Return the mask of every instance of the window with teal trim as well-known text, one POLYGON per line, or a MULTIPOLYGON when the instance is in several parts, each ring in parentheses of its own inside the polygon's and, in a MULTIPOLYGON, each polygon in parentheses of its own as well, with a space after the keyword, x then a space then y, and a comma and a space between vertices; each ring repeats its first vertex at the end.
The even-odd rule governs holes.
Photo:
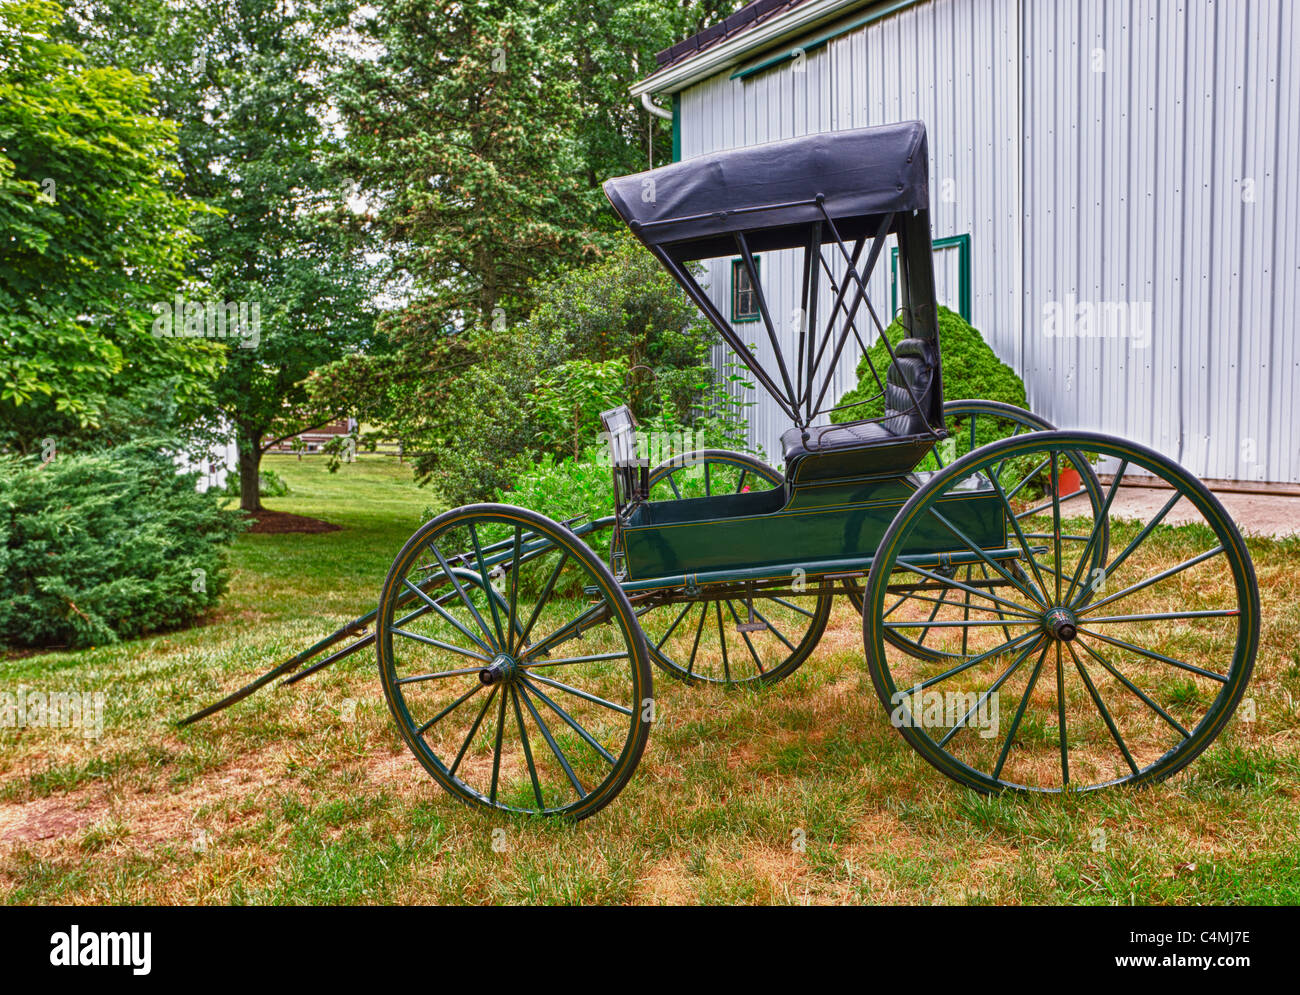
MULTIPOLYGON (((731 268, 731 321, 738 323, 758 321, 760 316, 757 300, 757 293, 743 259, 734 259, 731 268)), ((761 281, 761 261, 759 257, 754 256, 754 273, 761 281)))
MULTIPOLYGON (((936 291, 939 303, 957 311, 969 323, 971 319, 971 234, 964 234, 934 239, 931 244, 935 254, 935 271, 936 291), (941 257, 948 249, 957 253, 956 286, 952 286, 947 274, 951 272, 941 257)), ((894 246, 891 253, 891 314, 896 314, 900 301, 898 282, 898 247, 894 246)))

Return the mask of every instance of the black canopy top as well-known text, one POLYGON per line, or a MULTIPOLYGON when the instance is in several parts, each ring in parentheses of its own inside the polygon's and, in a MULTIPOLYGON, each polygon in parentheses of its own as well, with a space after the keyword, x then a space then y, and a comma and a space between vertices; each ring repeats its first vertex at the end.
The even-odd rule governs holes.
POLYGON ((614 208, 645 245, 669 247, 675 259, 704 258, 729 251, 732 232, 752 233, 789 227, 789 245, 778 235, 764 240, 764 248, 795 247, 804 243, 807 225, 828 216, 849 231, 859 230, 855 222, 875 216, 928 208, 928 153, 924 123, 915 121, 810 136, 708 154, 653 170, 608 180, 603 187, 614 208))

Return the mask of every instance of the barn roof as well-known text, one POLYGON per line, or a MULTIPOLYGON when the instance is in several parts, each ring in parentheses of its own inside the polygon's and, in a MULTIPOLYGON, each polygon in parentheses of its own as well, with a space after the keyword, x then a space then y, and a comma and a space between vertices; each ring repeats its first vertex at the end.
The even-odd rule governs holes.
POLYGON ((657 53, 656 57, 657 69, 663 69, 750 29, 778 14, 809 2, 809 0, 753 0, 718 24, 704 30, 657 53))

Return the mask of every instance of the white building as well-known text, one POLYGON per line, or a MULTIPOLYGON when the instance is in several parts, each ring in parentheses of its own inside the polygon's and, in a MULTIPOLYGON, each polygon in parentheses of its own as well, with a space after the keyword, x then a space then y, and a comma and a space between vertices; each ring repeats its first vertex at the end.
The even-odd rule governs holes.
MULTIPOLYGON (((676 158, 800 135, 918 118, 928 125, 939 298, 964 314, 1026 382, 1031 407, 1060 426, 1099 429, 1152 445, 1206 479, 1300 483, 1300 354, 1294 329, 1300 256, 1300 7, 1292 0, 756 0, 719 25, 660 54, 658 69, 632 90, 672 109, 676 158)), ((780 413, 760 396, 750 430, 769 455, 779 453, 780 413)), ((727 315, 742 296, 724 259, 709 271, 710 292, 727 315)), ((762 263, 763 285, 799 293, 793 262, 776 254, 762 263)), ((871 288, 873 301, 889 301, 891 264, 885 259, 871 288)), ((853 357, 842 364, 842 388, 853 384, 853 357)))

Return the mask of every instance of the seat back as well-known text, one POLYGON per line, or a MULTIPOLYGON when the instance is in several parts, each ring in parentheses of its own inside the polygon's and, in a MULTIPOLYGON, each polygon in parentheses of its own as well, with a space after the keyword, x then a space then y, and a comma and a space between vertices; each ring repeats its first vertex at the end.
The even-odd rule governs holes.
POLYGON ((925 414, 931 410, 933 393, 937 385, 937 371, 936 351, 930 339, 906 338, 893 347, 894 359, 886 373, 885 396, 886 418, 881 424, 892 435, 899 437, 930 434, 925 414))

